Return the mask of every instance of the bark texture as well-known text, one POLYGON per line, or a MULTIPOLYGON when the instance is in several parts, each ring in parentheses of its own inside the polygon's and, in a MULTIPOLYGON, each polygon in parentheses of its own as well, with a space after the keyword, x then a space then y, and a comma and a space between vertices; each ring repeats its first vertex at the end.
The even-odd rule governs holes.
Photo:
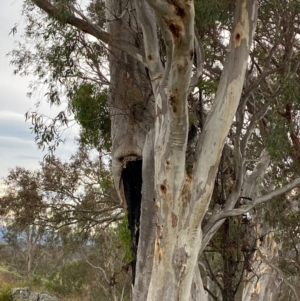
MULTIPOLYGON (((109 57, 111 82, 110 83, 110 109, 112 133, 112 146, 113 174, 116 187, 122 190, 122 184, 120 179, 122 170, 127 161, 134 160, 142 157, 143 148, 146 136, 153 124, 154 106, 151 87, 144 65, 127 53, 114 47, 110 47, 110 53, 109 57)), ((113 38, 127 41, 127 43, 141 47, 141 41, 139 33, 140 29, 133 15, 122 13, 127 9, 134 9, 131 2, 126 2, 117 1, 107 1, 106 5, 108 32, 113 38), (132 27, 128 26, 133 23, 132 27)), ((123 200, 124 196, 120 193, 123 200)))

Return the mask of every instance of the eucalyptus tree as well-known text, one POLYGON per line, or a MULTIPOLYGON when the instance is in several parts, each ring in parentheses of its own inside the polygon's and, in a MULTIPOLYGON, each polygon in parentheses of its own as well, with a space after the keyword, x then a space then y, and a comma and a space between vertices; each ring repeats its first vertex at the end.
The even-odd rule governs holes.
POLYGON ((46 233, 46 228, 33 225, 33 221, 40 208, 41 201, 41 197, 38 192, 38 181, 40 174, 38 173, 33 173, 21 168, 17 168, 9 173, 8 180, 17 185, 14 185, 6 188, 5 195, 0 198, 2 209, 6 202, 10 202, 10 209, 5 212, 5 210, 1 210, 1 214, 5 221, 5 226, 2 231, 5 242, 11 247, 12 251, 13 264, 17 263, 16 269, 28 277, 34 274, 41 257, 42 250, 41 246, 43 237, 46 233), (14 197, 16 200, 12 201, 14 197))
POLYGON ((75 229, 80 228, 80 232, 84 234, 88 237, 93 228, 102 226, 107 228, 107 224, 122 219, 121 208, 115 190, 112 186, 112 180, 111 175, 104 163, 98 158, 93 158, 88 152, 85 147, 80 147, 76 154, 71 156, 68 162, 62 162, 60 159, 53 157, 40 163, 41 168, 35 171, 31 171, 17 166, 9 171, 9 175, 4 179, 3 184, 5 188, 3 194, 0 198, 0 212, 2 216, 11 218, 12 224, 19 230, 23 230, 27 227, 33 226, 40 227, 43 233, 48 229, 59 229, 65 226, 75 229))
MULTIPOLYGON (((131 285, 129 269, 131 256, 130 241, 130 233, 125 224, 120 222, 123 216, 116 192, 113 186, 111 174, 106 163, 103 162, 102 154, 95 151, 88 151, 86 147, 80 145, 76 154, 71 156, 67 162, 62 162, 59 158, 52 157, 40 163, 40 169, 32 171, 19 167, 12 168, 2 183, 4 188, 0 200, 0 214, 6 225, 2 230, 6 244, 2 246, 1 252, 2 260, 27 277, 32 277, 37 280, 45 279, 39 283, 50 289, 63 295, 77 294, 85 297, 87 288, 92 299, 97 299, 117 300, 122 294, 128 296, 131 285)), ((96 137, 86 131, 83 136, 87 139, 96 137)))
MULTIPOLYGON (((256 0, 212 1, 208 4, 204 1, 180 0, 90 1, 86 10, 75 1, 59 0, 26 0, 23 13, 28 21, 26 36, 34 41, 36 48, 30 51, 22 45, 12 52, 16 72, 25 74, 31 71, 48 87, 47 96, 51 103, 60 103, 63 94, 71 101, 79 96, 82 101, 86 90, 88 100, 108 89, 108 105, 111 124, 111 152, 113 177, 120 200, 127 206, 129 223, 132 233, 133 249, 136 255, 133 265, 134 279, 133 300, 208 300, 209 282, 199 271, 199 257, 227 218, 247 213, 254 207, 294 189, 300 182, 296 172, 292 170, 279 181, 273 171, 283 172, 287 164, 294 162, 298 143, 293 120, 288 127, 273 122, 279 113, 289 121, 290 106, 281 107, 288 93, 287 85, 292 77, 296 88, 299 62, 296 24, 299 22, 297 0, 277 3, 256 0), (285 153, 280 156, 271 138, 279 133, 285 153), (257 5, 262 16, 257 17, 257 5), (87 89, 87 82, 94 89, 87 89)), ((39 144, 49 143, 56 138, 55 123, 67 123, 67 117, 62 112, 50 127, 44 126, 36 113, 30 113, 39 144)), ((233 285, 231 279, 223 277, 222 299, 233 300, 228 288, 233 285)), ((254 283, 249 281, 245 283, 245 301, 257 292, 254 283)), ((227 264, 231 260, 227 255, 222 257, 227 264)), ((100 131, 107 133, 105 127, 100 125, 100 131)), ((226 224, 223 231, 228 231, 226 224)))

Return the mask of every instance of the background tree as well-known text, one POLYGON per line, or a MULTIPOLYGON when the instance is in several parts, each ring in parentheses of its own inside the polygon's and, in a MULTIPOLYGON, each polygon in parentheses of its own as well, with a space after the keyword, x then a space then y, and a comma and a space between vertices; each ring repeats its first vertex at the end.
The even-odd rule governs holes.
POLYGON ((132 259, 129 235, 127 224, 119 220, 128 218, 122 214, 116 193, 112 186, 112 181, 107 164, 102 162, 101 155, 94 150, 89 152, 85 147, 80 146, 77 153, 71 157, 69 161, 63 162, 56 158, 52 157, 42 162, 39 170, 32 172, 19 167, 12 169, 4 182, 6 189, 0 199, 1 216, 5 219, 4 238, 6 244, 2 249, 2 260, 6 259, 10 266, 14 267, 22 274, 27 276, 28 280, 35 284, 42 285, 47 289, 67 298, 73 297, 88 296, 89 300, 97 300, 104 298, 108 300, 117 300, 122 296, 126 299, 130 293, 130 275, 129 266, 132 259), (118 237, 122 236, 122 243, 118 237))

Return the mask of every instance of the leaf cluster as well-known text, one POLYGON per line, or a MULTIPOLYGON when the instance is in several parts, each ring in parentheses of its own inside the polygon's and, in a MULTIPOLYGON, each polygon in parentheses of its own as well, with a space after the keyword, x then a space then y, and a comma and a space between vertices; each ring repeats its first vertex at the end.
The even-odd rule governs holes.
POLYGON ((125 214, 121 222, 118 226, 118 236, 122 244, 123 248, 125 252, 124 257, 124 259, 123 259, 125 263, 130 263, 133 259, 134 257, 132 249, 132 242, 131 233, 129 229, 129 227, 128 216, 126 215, 125 214))
MULTIPOLYGON (((86 116, 95 120, 103 120, 99 128, 94 125, 95 133, 92 133, 91 124, 86 122, 80 123, 82 130, 81 140, 92 146, 97 145, 101 139, 102 147, 108 148, 110 144, 109 124, 106 124, 108 111, 105 101, 106 92, 103 86, 109 83, 105 75, 107 53, 103 45, 91 40, 82 32, 71 27, 62 22, 63 16, 75 2, 58 0, 53 3, 60 8, 62 15, 60 19, 50 17, 43 14, 29 1, 24 1, 23 14, 27 21, 24 38, 24 43, 18 43, 13 51, 8 54, 11 58, 11 63, 15 68, 14 73, 24 76, 32 73, 37 79, 30 84, 29 97, 47 89, 43 96, 51 105, 60 106, 65 103, 67 108, 53 118, 48 118, 38 113, 39 100, 36 111, 26 113, 26 119, 31 121, 38 146, 43 149, 47 148, 51 156, 59 144, 63 142, 62 135, 63 129, 69 126, 73 118, 72 114, 76 111, 76 117, 83 107, 79 100, 83 101, 82 96, 84 91, 88 93, 89 107, 93 106, 93 116, 86 116), (101 105, 96 109, 95 100, 101 100, 101 105)), ((102 26, 104 16, 103 3, 99 1, 92 1, 87 8, 87 14, 94 18, 102 17, 102 26)), ((74 119, 78 122, 88 120, 81 117, 74 119)))
POLYGON ((107 90, 98 92, 96 85, 89 83, 83 83, 74 91, 74 95, 70 102, 71 110, 74 114, 75 118, 81 126, 80 140, 82 144, 91 146, 100 150, 102 149, 108 151, 110 150, 111 144, 110 135, 111 137, 110 126, 110 118, 107 102, 108 95, 107 90))

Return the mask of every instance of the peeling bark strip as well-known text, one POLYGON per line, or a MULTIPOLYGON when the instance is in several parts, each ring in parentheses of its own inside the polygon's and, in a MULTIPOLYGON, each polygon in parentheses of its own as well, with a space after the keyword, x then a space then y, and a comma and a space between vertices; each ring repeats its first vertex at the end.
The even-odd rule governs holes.
POLYGON ((141 194, 142 190, 142 160, 136 160, 127 162, 125 167, 122 172, 122 180, 124 189, 124 193, 127 207, 129 229, 131 233, 132 246, 132 250, 134 258, 131 264, 132 266, 132 282, 134 285, 135 278, 136 258, 139 239, 140 217, 141 202, 142 196, 141 194))

